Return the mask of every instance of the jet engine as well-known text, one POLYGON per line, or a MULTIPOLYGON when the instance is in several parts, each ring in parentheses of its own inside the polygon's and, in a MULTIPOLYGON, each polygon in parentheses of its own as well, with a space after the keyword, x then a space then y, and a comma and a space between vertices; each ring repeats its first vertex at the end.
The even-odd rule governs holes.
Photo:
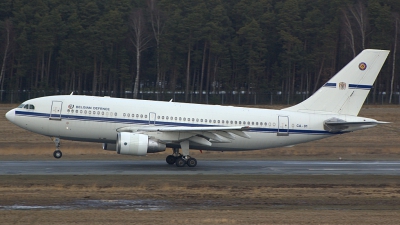
POLYGON ((143 156, 148 153, 152 153, 161 152, 166 150, 166 145, 155 140, 149 138, 149 136, 144 134, 131 133, 127 132, 121 132, 117 134, 116 150, 118 154, 129 155, 143 156))

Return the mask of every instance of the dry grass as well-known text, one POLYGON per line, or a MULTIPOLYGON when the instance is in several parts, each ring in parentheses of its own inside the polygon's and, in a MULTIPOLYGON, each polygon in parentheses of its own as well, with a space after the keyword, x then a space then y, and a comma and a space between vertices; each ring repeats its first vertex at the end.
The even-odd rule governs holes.
MULTIPOLYGON (((289 148, 279 148, 267 150, 244 152, 206 152, 192 151, 191 154, 199 159, 239 159, 243 158, 260 159, 322 159, 335 160, 339 158, 351 160, 364 159, 400 159, 400 106, 395 105, 385 106, 378 106, 368 105, 361 110, 360 115, 365 117, 374 118, 378 120, 392 122, 389 124, 381 125, 371 129, 363 130, 348 134, 336 136, 318 141, 302 144, 289 148)), ((10 123, 2 116, 0 116, 0 155, 8 159, 21 159, 44 158, 51 159, 51 154, 54 149, 54 145, 50 138, 46 137, 26 131, 10 123)), ((143 160, 143 158, 127 157, 119 157, 114 152, 104 151, 101 148, 101 144, 66 141, 62 141, 62 149, 65 157, 72 159, 102 159, 110 158, 135 160, 138 159, 143 160)), ((171 150, 165 152, 149 155, 146 159, 163 159, 171 150)), ((10 105, 0 105, 0 114, 3 115, 14 106, 10 105)))
POLYGON ((271 224, 398 224, 400 220, 399 214, 400 194, 400 182, 397 176, 234 176, 192 176, 183 178, 179 176, 122 176, 1 176, 0 194, 2 205, 24 205, 39 206, 58 205, 65 206, 72 205, 77 201, 100 200, 161 200, 167 205, 166 209, 153 211, 149 210, 142 211, 135 208, 111 209, 92 207, 87 207, 82 210, 32 210, 24 211, 12 210, 0 211, 0 219, 7 224, 68 224, 73 223, 96 224, 124 224, 128 223, 149 224, 271 224), (56 218, 50 214, 57 214, 56 218))
MULTIPOLYGON (((0 206, 24 205, 35 206, 73 205, 77 201, 100 200, 160 200, 165 202, 169 208, 155 211, 147 210, 142 211, 134 208, 114 209, 90 207, 80 209, 56 210, 52 209, 40 210, 0 210, 0 224, 189 224, 371 224, 400 224, 400 181, 397 176, 234 176, 122 176, 0 176, 0 206)), ((400 160, 400 106, 368 106, 363 108, 359 115, 393 123, 366 130, 291 147, 249 152, 204 152, 192 151, 192 155, 199 159, 300 159, 315 160, 323 159, 334 160, 338 158, 355 160, 366 159, 374 160, 379 159, 400 160)), ((21 160, 44 159, 53 160, 52 153, 54 146, 49 138, 28 132, 13 125, 0 116, 0 160, 21 160)), ((146 157, 128 157, 101 150, 101 145, 97 144, 62 141, 62 149, 64 153, 63 159, 107 159, 130 160, 163 159, 171 151, 150 155, 146 157)), ((0 114, 4 114, 14 106, 8 105, 0 105, 0 114)))

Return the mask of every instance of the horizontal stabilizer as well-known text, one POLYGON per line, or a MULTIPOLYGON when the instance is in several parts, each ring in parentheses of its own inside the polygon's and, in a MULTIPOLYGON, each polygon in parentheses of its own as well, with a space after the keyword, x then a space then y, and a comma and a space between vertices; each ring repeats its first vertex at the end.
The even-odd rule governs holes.
POLYGON ((368 121, 356 121, 350 122, 336 118, 332 118, 324 122, 324 129, 329 132, 332 133, 350 132, 352 131, 369 128, 373 127, 379 124, 385 123, 387 122, 374 121, 376 120, 368 121))

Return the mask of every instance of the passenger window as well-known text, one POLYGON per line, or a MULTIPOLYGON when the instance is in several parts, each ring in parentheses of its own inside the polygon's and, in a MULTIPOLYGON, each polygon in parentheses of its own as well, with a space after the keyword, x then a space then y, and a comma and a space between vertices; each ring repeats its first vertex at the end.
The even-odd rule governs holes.
POLYGON ((104 115, 104 111, 103 110, 102 115, 104 115))
POLYGON ((127 117, 130 117, 130 114, 128 112, 127 117))
POLYGON ((123 113, 124 118, 126 115, 126 113, 123 113))
POLYGON ((167 121, 169 118, 167 115, 166 117, 167 121))
POLYGON ((200 122, 203 122, 203 119, 201 119, 200 122))

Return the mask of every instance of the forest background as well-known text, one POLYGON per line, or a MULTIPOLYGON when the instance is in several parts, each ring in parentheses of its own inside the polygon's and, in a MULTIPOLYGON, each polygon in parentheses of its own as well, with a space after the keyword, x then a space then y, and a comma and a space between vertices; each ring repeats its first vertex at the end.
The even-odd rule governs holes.
POLYGON ((0 0, 0 102, 16 102, 39 96, 57 94, 75 94, 168 100, 172 98, 176 101, 218 104, 230 103, 251 104, 266 101, 272 103, 294 103, 308 97, 361 51, 366 48, 387 49, 391 52, 367 100, 374 103, 389 103, 400 104, 398 41, 400 13, 400 1, 395 0, 179 0, 0 0))

